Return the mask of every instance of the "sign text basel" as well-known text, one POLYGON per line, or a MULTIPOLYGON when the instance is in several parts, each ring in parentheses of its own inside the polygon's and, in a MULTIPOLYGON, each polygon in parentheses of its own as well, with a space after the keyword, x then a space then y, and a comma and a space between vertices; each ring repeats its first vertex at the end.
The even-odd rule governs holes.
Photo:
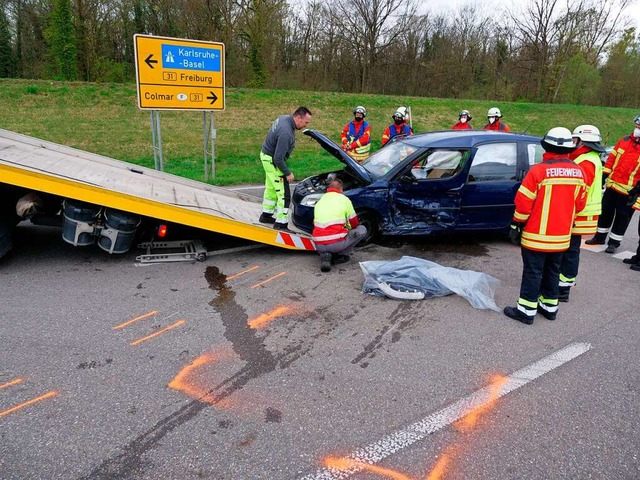
POLYGON ((225 110, 225 91, 224 44, 220 43, 143 35, 134 35, 138 102, 139 108, 158 110, 164 109, 179 110, 225 110))

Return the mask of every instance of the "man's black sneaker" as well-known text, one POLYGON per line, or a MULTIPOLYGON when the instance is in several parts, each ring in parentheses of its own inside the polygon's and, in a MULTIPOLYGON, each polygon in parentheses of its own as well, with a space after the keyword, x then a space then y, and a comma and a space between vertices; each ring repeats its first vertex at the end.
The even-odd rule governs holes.
POLYGON ((605 250, 605 253, 611 254, 615 253, 615 252, 619 246, 620 245, 610 244, 609 244, 605 250))
POLYGON ((533 324, 534 318, 528 316, 514 307, 509 306, 504 308, 503 313, 507 316, 511 318, 519 321, 525 324, 529 325, 533 324))
POLYGON ((334 255, 332 259, 332 264, 336 265, 348 262, 350 260, 350 256, 348 255, 334 255))
POLYGON ((275 223, 275 220, 272 214, 262 212, 260 217, 259 220, 260 223, 271 224, 275 223))
POLYGON ((538 307, 537 311, 544 317, 548 320, 552 321, 556 320, 557 312, 549 312, 539 306, 538 307))
POLYGON ((331 270, 331 266, 332 254, 329 252, 322 252, 324 253, 320 253, 321 267, 321 271, 324 272, 328 272, 331 270))
POLYGON ((288 223, 285 223, 275 222, 273 226, 273 228, 277 230, 288 231, 288 223))
POLYGON ((640 256, 638 255, 633 255, 631 258, 625 259, 624 258, 623 263, 632 265, 640 263, 640 256))

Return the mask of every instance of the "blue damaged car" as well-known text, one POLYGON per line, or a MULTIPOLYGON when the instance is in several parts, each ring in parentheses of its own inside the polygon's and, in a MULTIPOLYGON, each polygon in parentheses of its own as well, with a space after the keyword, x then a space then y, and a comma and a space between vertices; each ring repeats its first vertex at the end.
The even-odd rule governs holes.
POLYGON ((404 236, 442 233, 507 230, 513 215, 515 194, 529 167, 541 161, 543 152, 539 137, 521 134, 477 130, 432 132, 394 139, 360 164, 351 159, 339 146, 322 134, 314 130, 305 130, 304 134, 313 138, 328 152, 346 165, 342 170, 309 177, 297 184, 292 195, 292 220, 296 227, 307 232, 313 231, 313 207, 325 190, 332 178, 337 177, 344 183, 344 194, 351 199, 361 222, 369 231, 368 241, 378 235, 404 236))

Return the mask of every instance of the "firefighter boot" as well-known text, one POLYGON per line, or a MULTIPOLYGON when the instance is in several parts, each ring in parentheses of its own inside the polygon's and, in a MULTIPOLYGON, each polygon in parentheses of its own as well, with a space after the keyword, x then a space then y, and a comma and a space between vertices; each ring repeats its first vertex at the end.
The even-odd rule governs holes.
POLYGON ((570 287, 560 287, 559 290, 558 300, 559 302, 563 302, 565 303, 569 301, 570 289, 570 287))
POLYGON ((634 255, 630 258, 626 259, 623 260, 623 263, 631 265, 634 265, 640 263, 640 255, 636 255, 638 254, 634 255))
MULTIPOLYGON (((556 320, 557 312, 549 312, 539 305, 537 311, 539 313, 548 320, 552 321, 556 320)), ((568 295, 567 298, 568 300, 568 295)))
POLYGON ((262 212, 259 218, 259 223, 271 224, 275 223, 275 218, 274 220, 273 214, 262 212))
POLYGON ((636 271, 640 271, 640 263, 636 263, 636 264, 631 265, 630 269, 636 271))
POLYGON ((533 324, 534 318, 527 315, 519 310, 515 307, 508 306, 504 308, 503 313, 507 316, 518 321, 523 323, 529 325, 533 324))
POLYGON ((331 270, 331 266, 332 254, 329 252, 322 252, 321 254, 320 252, 321 267, 321 271, 324 272, 328 272, 331 270))
POLYGON ((590 239, 585 241, 585 244, 590 245, 604 245, 606 240, 607 234, 605 233, 597 233, 590 239))
POLYGON ((620 245, 620 241, 615 241, 610 239, 607 248, 605 249, 605 253, 612 254, 617 250, 620 245))

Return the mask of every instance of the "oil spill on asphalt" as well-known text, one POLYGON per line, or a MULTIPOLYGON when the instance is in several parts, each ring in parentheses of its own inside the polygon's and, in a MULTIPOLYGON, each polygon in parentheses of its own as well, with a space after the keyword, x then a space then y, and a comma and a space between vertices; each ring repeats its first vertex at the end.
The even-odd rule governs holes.
POLYGON ((403 331, 409 328, 419 320, 424 317, 424 310, 413 306, 421 302, 401 302, 396 308, 389 318, 391 322, 380 329, 379 333, 367 344, 363 347, 363 351, 353 358, 351 364, 359 364, 363 368, 367 368, 370 363, 362 360, 375 358, 378 350, 384 346, 387 338, 389 338, 388 343, 397 343, 401 338, 403 331), (419 315, 413 315, 414 310, 419 311, 419 315))

